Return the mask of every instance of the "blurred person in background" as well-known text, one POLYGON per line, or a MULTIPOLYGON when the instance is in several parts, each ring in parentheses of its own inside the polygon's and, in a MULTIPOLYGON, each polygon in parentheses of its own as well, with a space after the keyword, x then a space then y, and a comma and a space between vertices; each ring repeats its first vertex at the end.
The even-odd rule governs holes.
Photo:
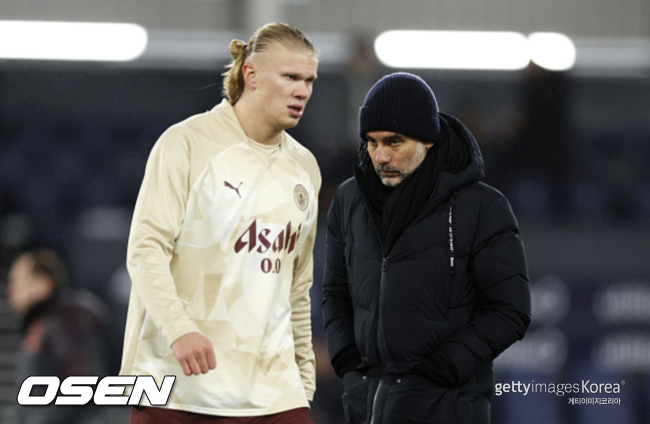
POLYGON ((294 27, 276 22, 258 29, 247 43, 234 39, 229 46, 232 61, 224 75, 224 94, 228 97, 210 111, 192 117, 168 129, 156 143, 150 155, 134 213, 128 247, 127 267, 133 283, 128 312, 121 375, 153 375, 160 383, 165 375, 177 376, 168 404, 163 409, 142 404, 131 411, 131 423, 261 423, 312 424, 309 408, 315 389, 315 364, 312 343, 309 289, 313 281, 313 251, 321 176, 314 155, 284 131, 300 122, 317 76, 318 54, 310 40, 294 27))
MULTIPOLYGON (((69 289, 67 269, 64 262, 56 251, 45 248, 35 248, 19 254, 10 266, 7 291, 8 301, 13 311, 22 317, 23 339, 17 359, 17 382, 19 386, 29 376, 57 376, 62 381, 69 376, 89 375, 102 377, 106 374, 107 360, 106 355, 105 334, 108 323, 107 308, 97 297, 86 291, 69 289)), ((53 403, 46 406, 21 406, 17 404, 16 415, 18 424, 91 424, 103 422, 98 408, 91 402, 85 406, 57 406, 53 403)), ((45 386, 34 386, 32 396, 44 396, 45 386)))
POLYGON ((524 248, 518 234, 518 225, 506 197, 482 182, 484 165, 477 142, 460 120, 439 111, 433 92, 421 78, 407 73, 394 73, 379 80, 368 93, 359 115, 360 159, 353 176, 339 187, 329 210, 323 290, 323 308, 326 336, 331 363, 344 384, 343 407, 348 423, 488 423, 494 380, 491 362, 515 341, 522 339, 530 323, 530 297, 524 248))

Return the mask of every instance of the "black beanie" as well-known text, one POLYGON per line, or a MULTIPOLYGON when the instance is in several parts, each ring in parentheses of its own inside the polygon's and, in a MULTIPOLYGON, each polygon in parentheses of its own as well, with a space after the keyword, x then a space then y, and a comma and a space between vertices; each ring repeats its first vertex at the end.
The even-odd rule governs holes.
POLYGON ((360 109, 359 118, 359 134, 363 139, 368 131, 393 131, 424 142, 437 142, 440 131, 437 102, 431 88, 419 77, 410 73, 398 72, 386 76, 381 79, 371 88, 366 97, 364 104, 360 109))

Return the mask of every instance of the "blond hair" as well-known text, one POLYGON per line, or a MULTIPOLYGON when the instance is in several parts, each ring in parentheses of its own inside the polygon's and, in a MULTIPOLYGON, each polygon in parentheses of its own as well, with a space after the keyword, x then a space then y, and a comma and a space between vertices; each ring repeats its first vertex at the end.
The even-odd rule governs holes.
POLYGON ((223 73, 223 95, 227 97, 230 103, 234 106, 241 96, 244 90, 245 84, 243 76, 243 67, 249 57, 254 53, 263 52, 269 50, 272 44, 276 42, 281 44, 293 50, 300 50, 318 56, 318 52, 312 43, 302 32, 288 24, 280 23, 270 23, 258 29, 250 39, 248 43, 238 39, 233 39, 230 44, 230 53, 232 60, 226 67, 227 71, 223 73))

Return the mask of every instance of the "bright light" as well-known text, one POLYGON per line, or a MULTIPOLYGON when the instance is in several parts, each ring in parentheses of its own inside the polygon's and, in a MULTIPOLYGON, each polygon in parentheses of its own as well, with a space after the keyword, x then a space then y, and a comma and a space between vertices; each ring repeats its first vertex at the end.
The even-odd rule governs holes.
POLYGON ((530 56, 527 39, 523 34, 512 32, 446 31, 388 31, 379 35, 375 42, 375 50, 380 61, 386 66, 398 68, 431 68, 454 69, 511 70, 525 69, 530 60, 530 56))
POLYGON ((135 59, 143 53, 147 44, 147 32, 143 27, 133 24, 111 23, 48 22, 38 21, 0 21, 0 58, 9 59, 66 60, 81 61, 127 61, 135 59))
POLYGON ((576 49, 572 40, 563 34, 557 33, 540 32, 538 33, 533 33, 528 36, 531 54, 531 60, 541 67, 551 70, 559 71, 571 69, 575 63, 576 59, 576 49))

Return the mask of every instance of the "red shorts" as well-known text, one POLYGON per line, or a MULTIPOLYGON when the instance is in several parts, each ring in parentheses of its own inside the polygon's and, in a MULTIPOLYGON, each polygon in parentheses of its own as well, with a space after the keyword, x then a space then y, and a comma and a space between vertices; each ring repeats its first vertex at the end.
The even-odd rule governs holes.
POLYGON ((130 419, 129 424, 240 424, 314 424, 308 408, 300 408, 270 415, 254 417, 224 417, 207 415, 175 410, 165 408, 145 407, 136 406, 131 409, 130 419))

